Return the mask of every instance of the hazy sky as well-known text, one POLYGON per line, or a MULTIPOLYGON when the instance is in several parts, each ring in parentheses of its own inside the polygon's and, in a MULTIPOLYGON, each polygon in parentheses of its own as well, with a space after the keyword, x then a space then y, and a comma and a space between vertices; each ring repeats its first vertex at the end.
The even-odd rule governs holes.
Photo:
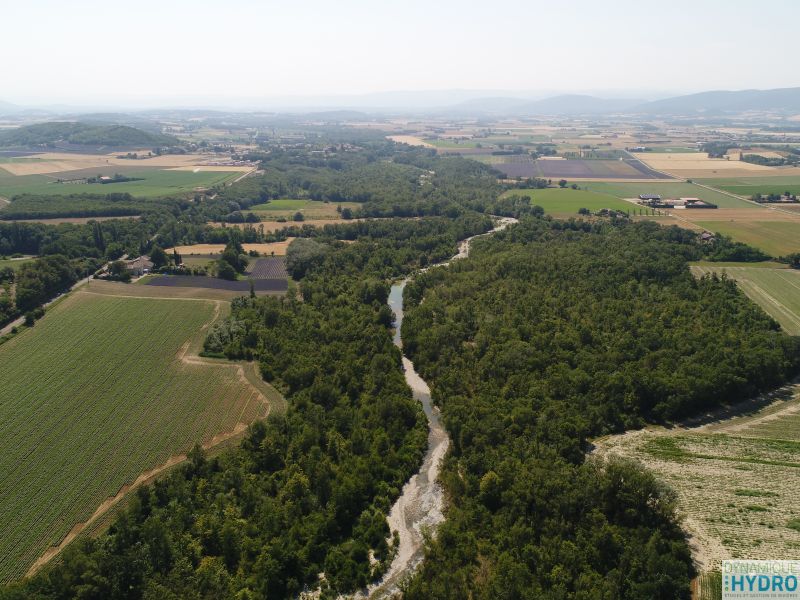
POLYGON ((571 0, 506 0, 495 2, 464 0, 163 0, 103 1, 85 0, 0 0, 3 30, 0 40, 0 100, 29 104, 121 102, 128 105, 155 100, 181 102, 194 98, 222 103, 277 96, 354 94, 398 90, 472 89, 538 91, 632 91, 641 96, 669 92, 798 86, 800 81, 795 59, 800 8, 798 0, 571 0))

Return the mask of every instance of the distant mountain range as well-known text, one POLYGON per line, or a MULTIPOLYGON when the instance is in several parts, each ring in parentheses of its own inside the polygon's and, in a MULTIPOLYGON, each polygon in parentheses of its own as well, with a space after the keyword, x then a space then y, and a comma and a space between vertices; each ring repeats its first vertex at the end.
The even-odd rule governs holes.
POLYGON ((74 122, 46 122, 3 131, 0 131, 0 147, 38 147, 43 146, 56 147, 60 144, 82 145, 91 146, 140 147, 167 146, 179 143, 176 138, 158 133, 152 133, 122 125, 116 125, 74 122))
MULTIPOLYGON (((408 114, 473 117, 518 116, 592 116, 622 114, 649 116, 722 116, 751 111, 767 111, 787 114, 800 114, 800 87, 765 90, 713 91, 656 99, 650 100, 615 96, 611 91, 606 98, 593 95, 571 94, 546 96, 532 92, 488 91, 485 96, 475 90, 413 91, 340 96, 294 97, 253 99, 247 108, 192 109, 196 113, 206 115, 217 113, 221 116, 239 112, 245 114, 269 110, 270 114, 294 115, 317 115, 323 118, 346 120, 379 114, 408 114)), ((0 115, 35 117, 57 116, 84 121, 104 121, 147 128, 145 123, 153 119, 142 118, 168 109, 182 115, 186 108, 114 111, 104 110, 90 116, 88 108, 81 112, 73 108, 58 106, 31 108, 0 101, 0 115)))
POLYGON ((518 98, 498 97, 472 99, 450 107, 451 112, 469 114, 489 114, 513 116, 561 116, 615 114, 668 115, 718 115, 756 111, 782 112, 788 114, 800 114, 800 88, 783 88, 770 90, 713 91, 649 101, 630 99, 612 99, 583 95, 562 95, 534 101, 525 101, 518 98))

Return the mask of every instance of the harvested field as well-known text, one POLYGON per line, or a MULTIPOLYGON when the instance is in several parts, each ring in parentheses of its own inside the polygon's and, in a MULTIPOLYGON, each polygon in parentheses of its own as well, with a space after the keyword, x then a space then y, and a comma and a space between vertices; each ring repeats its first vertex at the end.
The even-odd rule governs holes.
POLYGON ((419 137, 411 135, 391 135, 386 138, 397 143, 407 144, 412 146, 416 146, 432 148, 436 147, 419 137))
MULTIPOLYGON (((221 254, 225 248, 225 244, 194 244, 196 245, 181 246, 164 250, 169 254, 175 249, 181 255, 209 255, 221 254)), ((269 255, 273 253, 282 256, 286 254, 286 249, 294 238, 287 238, 285 241, 259 244, 258 243, 242 244, 245 252, 255 251, 261 254, 265 254, 269 255)))
POLYGON ((764 265, 751 266, 746 263, 719 265, 712 263, 705 263, 701 265, 692 265, 691 270, 697 275, 716 273, 736 280, 738 285, 752 300, 758 304, 780 324, 786 332, 792 335, 800 335, 800 271, 786 268, 770 268, 764 265))
POLYGON ((759 176, 793 176, 800 175, 800 168, 786 168, 772 167, 743 162, 738 160, 712 159, 705 153, 685 153, 637 153, 633 155, 639 159, 654 170, 665 172, 678 177, 691 178, 736 177, 759 176))
POLYGON ((253 279, 288 279, 288 274, 285 265, 285 259, 281 257, 271 257, 267 258, 260 258, 252 265, 247 275, 253 279))
POLYGON ((774 257, 785 256, 793 253, 800 252, 800 220, 787 216, 787 220, 777 220, 765 221, 757 220, 719 221, 706 220, 701 217, 692 222, 709 231, 721 233, 760 249, 774 257))
POLYGON ((707 572, 719 567, 720 560, 731 558, 778 559, 795 555, 800 547, 800 533, 792 524, 800 515, 800 496, 795 492, 800 480, 800 392, 796 386, 787 387, 764 398, 707 417, 701 427, 652 428, 597 440, 595 452, 601 456, 616 455, 632 458, 643 463, 677 492, 680 510, 686 515, 683 525, 690 537, 690 548, 701 571, 707 572))
MULTIPOLYGON (((171 276, 167 275, 150 278, 145 284, 152 287, 167 288, 195 288, 221 290, 228 292, 234 292, 239 295, 243 295, 249 293, 251 289, 251 282, 246 280, 230 281, 219 279, 214 277, 194 276, 171 276)), ((253 278, 252 282, 254 291, 258 293, 285 293, 288 288, 288 281, 284 279, 253 278)))
MULTIPOLYGON (((93 169, 112 166, 137 167, 142 170, 151 168, 180 167, 185 166, 196 167, 214 159, 214 155, 193 154, 156 156, 135 160, 118 158, 119 152, 103 155, 59 152, 30 155, 30 160, 19 159, 12 162, 3 163, 0 168, 16 176, 59 173, 84 169, 93 169)), ((139 155, 146 155, 149 150, 144 149, 139 151, 139 155)))
POLYGON ((0 347, 0 369, 7 383, 0 387, 0 514, 0 579, 4 581, 21 576, 50 547, 81 528, 75 525, 91 520, 98 508, 144 473, 174 463, 196 442, 207 444, 242 431, 248 423, 267 415, 272 400, 280 400, 279 394, 264 384, 252 385, 239 364, 209 363, 195 357, 205 329, 227 309, 227 304, 205 301, 143 299, 93 293, 96 284, 72 294, 51 308, 44 319, 0 347))

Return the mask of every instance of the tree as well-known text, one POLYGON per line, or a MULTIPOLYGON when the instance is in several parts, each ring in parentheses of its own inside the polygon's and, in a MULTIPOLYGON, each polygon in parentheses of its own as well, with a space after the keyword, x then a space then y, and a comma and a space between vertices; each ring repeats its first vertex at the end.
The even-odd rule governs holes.
POLYGON ((568 182, 564 179, 560 179, 562 180, 559 180, 558 184, 560 188, 564 188, 566 187, 568 182))
POLYGON ((152 261, 154 269, 158 269, 167 265, 169 261, 168 257, 166 253, 163 249, 156 245, 155 245, 151 251, 150 258, 151 263, 152 261))
POLYGON ((237 274, 235 270, 227 260, 220 259, 217 264, 217 274, 218 278, 231 281, 236 280, 237 274))
POLYGON ((125 281, 127 282, 131 280, 131 275, 124 261, 114 261, 109 268, 109 272, 112 278, 119 281, 125 281))
POLYGON ((301 211, 297 211, 293 216, 293 221, 297 222, 301 222, 304 221, 304 216, 301 211))

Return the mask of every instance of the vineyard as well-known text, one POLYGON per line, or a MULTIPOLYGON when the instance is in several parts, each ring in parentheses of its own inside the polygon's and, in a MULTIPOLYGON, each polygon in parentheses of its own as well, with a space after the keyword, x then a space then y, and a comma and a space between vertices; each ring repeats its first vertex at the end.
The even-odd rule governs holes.
POLYGON ((597 441, 597 452, 601 455, 620 455, 642 462, 678 493, 680 511, 685 515, 684 526, 690 537, 690 547, 703 575, 698 582, 703 592, 701 598, 717 598, 718 579, 707 575, 719 569, 721 560, 733 558, 776 559, 796 555, 800 547, 800 497, 796 492, 800 479, 800 388, 788 387, 773 394, 769 399, 776 401, 755 412, 741 409, 743 415, 692 428, 652 429, 631 432, 597 441))
POLYGON ((256 383, 254 373, 234 363, 210 363, 194 356, 205 328, 228 305, 212 301, 135 298, 80 292, 59 303, 37 326, 0 347, 0 367, 5 383, 0 390, 0 581, 22 576, 48 547, 59 544, 77 523, 86 522, 102 503, 146 472, 187 451, 196 442, 207 444, 219 434, 241 430, 245 424, 267 415, 270 401, 280 400, 275 391, 256 383))

